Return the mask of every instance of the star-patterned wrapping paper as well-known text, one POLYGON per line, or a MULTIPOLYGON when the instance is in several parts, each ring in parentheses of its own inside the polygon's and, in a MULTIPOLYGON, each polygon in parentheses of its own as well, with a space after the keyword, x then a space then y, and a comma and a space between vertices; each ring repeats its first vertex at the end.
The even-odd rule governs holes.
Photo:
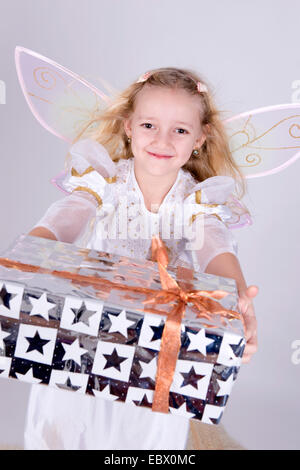
MULTIPOLYGON (((0 376, 37 384, 43 384, 81 394, 88 394, 111 401, 122 401, 129 404, 151 408, 154 394, 157 362, 166 315, 141 312, 143 296, 138 293, 124 300, 124 294, 115 288, 102 300, 92 286, 76 284, 68 279, 58 278, 50 274, 26 272, 0 266, 0 376)), ((186 306, 186 314, 181 326, 181 346, 169 395, 169 412, 212 424, 219 423, 238 373, 245 344, 242 325, 239 320, 227 321, 225 325, 195 317, 186 306)), ((8 259, 49 269, 97 276, 118 282, 160 290, 161 286, 157 263, 150 261, 142 261, 112 254, 79 248, 74 245, 23 235, 0 256, 8 259)), ((225 307, 233 310, 237 308, 237 293, 235 280, 204 274, 197 274, 190 270, 193 289, 210 290, 221 289, 230 293, 219 302, 225 307)), ((177 281, 185 279, 185 271, 168 265, 168 271, 177 281)))

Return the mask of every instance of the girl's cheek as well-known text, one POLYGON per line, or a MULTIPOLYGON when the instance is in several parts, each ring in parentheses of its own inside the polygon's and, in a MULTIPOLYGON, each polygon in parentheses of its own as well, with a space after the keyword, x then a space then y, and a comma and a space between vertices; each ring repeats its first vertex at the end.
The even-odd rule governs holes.
POLYGON ((147 134, 144 132, 139 132, 136 134, 136 138, 140 141, 138 142, 142 142, 150 140, 152 137, 153 139, 153 134, 149 133, 147 134))

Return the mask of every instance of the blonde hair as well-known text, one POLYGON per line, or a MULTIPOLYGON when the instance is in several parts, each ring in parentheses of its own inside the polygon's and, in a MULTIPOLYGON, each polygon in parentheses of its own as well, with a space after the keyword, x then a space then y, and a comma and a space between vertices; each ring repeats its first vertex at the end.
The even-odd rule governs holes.
POLYGON ((94 139, 103 145, 111 156, 112 160, 116 162, 122 158, 127 159, 132 157, 131 147, 124 129, 123 121, 134 112, 136 99, 141 90, 146 86, 155 86, 172 89, 183 89, 201 103, 199 109, 201 126, 207 138, 199 150, 198 157, 192 154, 190 158, 182 168, 187 171, 199 182, 216 175, 230 175, 236 180, 236 196, 241 199, 245 193, 245 182, 242 174, 231 154, 227 135, 221 119, 221 112, 217 110, 211 92, 199 92, 196 85, 199 81, 209 89, 208 85, 198 74, 191 70, 169 67, 152 70, 144 81, 138 81, 133 83, 122 92, 116 95, 110 104, 89 120, 74 141, 75 142, 83 136, 94 139))

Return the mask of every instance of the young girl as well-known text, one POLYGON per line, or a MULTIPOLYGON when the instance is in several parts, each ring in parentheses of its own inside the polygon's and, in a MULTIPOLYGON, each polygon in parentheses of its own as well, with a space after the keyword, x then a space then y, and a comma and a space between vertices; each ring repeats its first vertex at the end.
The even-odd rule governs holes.
MULTIPOLYGON (((174 68, 166 68, 149 71, 117 97, 88 129, 84 138, 78 137, 70 149, 69 172, 62 185, 70 194, 52 205, 30 234, 94 249, 142 259, 151 259, 151 235, 158 232, 168 250, 170 265, 191 266, 198 271, 235 279, 238 287, 240 307, 244 315, 246 327, 246 346, 242 362, 248 362, 257 348, 256 322, 252 301, 258 290, 256 286, 247 287, 237 257, 236 243, 225 222, 231 217, 226 202, 236 186, 243 195, 244 189, 241 175, 231 155, 223 126, 207 86, 193 71, 174 68), (200 203, 200 211, 194 208, 200 203), (189 218, 181 217, 185 212, 189 218)), ((186 447, 190 423, 186 418, 154 412, 142 407, 136 407, 40 386, 33 385, 30 396, 25 435, 25 449, 182 449, 186 447)), ((201 422, 198 426, 201 441, 201 422)))

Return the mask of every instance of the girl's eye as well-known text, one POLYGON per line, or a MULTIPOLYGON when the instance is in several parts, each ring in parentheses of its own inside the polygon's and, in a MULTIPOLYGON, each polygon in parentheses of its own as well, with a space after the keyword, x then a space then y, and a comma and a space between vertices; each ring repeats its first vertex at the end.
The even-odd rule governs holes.
MULTIPOLYGON (((145 126, 152 126, 152 124, 150 123, 144 123, 143 122, 142 127, 145 126)), ((146 128, 149 129, 149 127, 146 128)))
MULTIPOLYGON (((178 132, 181 134, 185 134, 183 133, 187 134, 189 132, 187 131, 186 130, 182 128, 179 128, 175 130, 177 130, 184 131, 182 132, 178 132)), ((150 123, 144 123, 140 126, 144 127, 142 126, 152 126, 152 124, 150 123)), ((150 127, 145 127, 148 129, 150 129, 150 127)))

